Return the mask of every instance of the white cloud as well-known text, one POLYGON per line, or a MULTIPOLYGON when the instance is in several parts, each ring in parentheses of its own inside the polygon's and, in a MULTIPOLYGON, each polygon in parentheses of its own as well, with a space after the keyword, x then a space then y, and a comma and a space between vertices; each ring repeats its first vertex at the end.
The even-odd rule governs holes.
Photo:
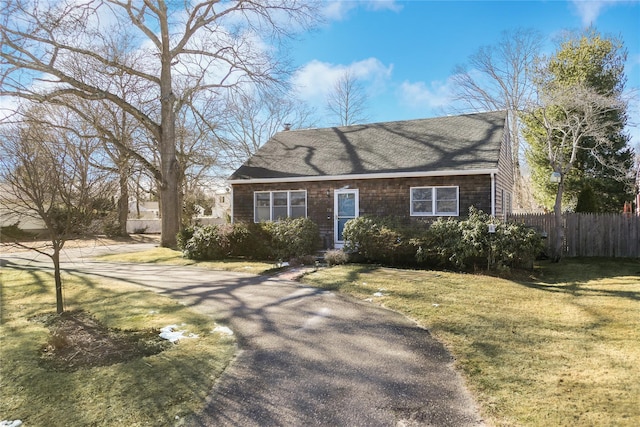
POLYGON ((402 11, 403 6, 395 0, 373 0, 369 1, 365 1, 363 2, 366 8, 372 10, 376 11, 383 10, 388 10, 396 12, 402 11))
POLYGON ((595 22, 602 9, 605 5, 603 1, 595 1, 573 0, 572 2, 582 20, 582 25, 587 26, 595 22))
POLYGON ((346 19, 350 11, 360 7, 373 11, 390 11, 399 12, 404 7, 395 0, 359 0, 355 1, 333 0, 324 2, 322 14, 327 20, 335 20, 337 21, 346 19))
POLYGON ((584 26, 588 26, 595 23, 601 12, 606 8, 622 2, 629 1, 627 0, 572 0, 572 3, 581 19, 584 26))
POLYGON ((323 4, 322 15, 328 20, 339 21, 345 19, 349 12, 358 5, 354 2, 334 1, 330 1, 323 4))
POLYGON ((393 65, 386 66, 379 60, 375 58, 369 58, 364 60, 355 62, 348 65, 340 64, 333 64, 314 60, 308 63, 295 73, 292 79, 292 83, 298 96, 303 100, 311 104, 317 104, 324 103, 327 95, 331 91, 334 86, 336 81, 348 70, 369 90, 374 91, 379 90, 392 75, 393 65))
POLYGON ((425 82, 410 82, 406 81, 401 84, 399 90, 399 94, 400 100, 403 104, 413 108, 421 108, 434 109, 446 107, 452 103, 452 92, 450 82, 448 80, 444 82, 440 81, 434 81, 427 85, 425 82))

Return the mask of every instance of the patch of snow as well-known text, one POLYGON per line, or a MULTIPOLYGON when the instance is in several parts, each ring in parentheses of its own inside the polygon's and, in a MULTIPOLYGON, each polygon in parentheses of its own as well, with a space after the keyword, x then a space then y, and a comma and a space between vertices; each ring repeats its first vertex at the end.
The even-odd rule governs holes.
POLYGON ((21 420, 16 420, 10 421, 6 420, 2 420, 1 422, 0 420, 0 427, 19 427, 23 424, 21 420))
POLYGON ((435 303, 431 305, 434 307, 438 307, 441 305, 439 304, 435 303))
POLYGON ((387 290, 385 288, 381 288, 377 291, 379 292, 374 293, 373 296, 377 297, 381 297, 386 295, 383 292, 387 290))
POLYGON ((231 336, 234 335, 233 331, 229 328, 225 326, 217 325, 216 325, 213 330, 212 332, 215 333, 219 333, 225 335, 231 336))
POLYGON ((169 341, 175 343, 181 339, 186 338, 198 338, 198 335, 194 334, 189 334, 185 336, 185 330, 177 330, 178 325, 169 325, 162 328, 159 330, 161 331, 159 335, 160 337, 169 341))
POLYGON ((156 310, 151 310, 150 309, 149 314, 158 314, 158 311, 156 310))

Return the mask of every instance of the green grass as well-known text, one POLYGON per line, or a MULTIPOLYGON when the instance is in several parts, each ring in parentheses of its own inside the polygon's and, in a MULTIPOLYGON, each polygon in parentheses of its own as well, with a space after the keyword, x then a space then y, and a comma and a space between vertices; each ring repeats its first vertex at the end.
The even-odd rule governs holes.
POLYGON ((490 425, 522 426, 640 426, 640 260, 568 260, 559 264, 541 263, 530 275, 509 279, 478 275, 444 272, 403 270, 357 265, 349 265, 320 270, 302 278, 306 284, 335 290, 388 307, 416 320, 446 345, 456 358, 456 364, 479 403, 484 417, 490 425), (382 298, 372 295, 382 291, 382 298))
POLYGON ((233 357, 236 348, 235 339, 212 332, 214 325, 211 320, 169 299, 134 286, 71 276, 64 276, 66 310, 82 309, 90 313, 108 327, 135 330, 178 324, 188 332, 198 334, 199 338, 182 340, 168 350, 156 355, 105 367, 87 368, 72 372, 56 372, 45 369, 39 363, 40 349, 47 342, 49 331, 43 324, 29 319, 55 312, 55 300, 52 275, 44 272, 3 268, 1 275, 2 282, 0 336, 0 386, 2 397, 0 401, 0 420, 22 420, 25 426, 139 426, 180 425, 185 416, 201 409, 212 386, 233 357))
POLYGON ((163 263, 179 265, 190 265, 217 270, 243 272, 253 274, 263 274, 267 273, 275 267, 274 263, 248 260, 239 259, 235 259, 216 261, 196 261, 182 257, 182 252, 166 248, 156 248, 150 250, 130 253, 107 255, 95 258, 98 260, 108 262, 156 263, 163 263))

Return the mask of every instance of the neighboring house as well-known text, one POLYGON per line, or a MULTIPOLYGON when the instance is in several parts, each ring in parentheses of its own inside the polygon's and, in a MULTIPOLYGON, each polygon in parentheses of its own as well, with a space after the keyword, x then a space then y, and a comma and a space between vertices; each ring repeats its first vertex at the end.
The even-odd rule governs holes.
POLYGON ((28 209, 23 203, 20 203, 19 198, 15 196, 11 186, 4 183, 0 183, 0 191, 2 195, 0 198, 0 226, 5 227, 16 225, 22 230, 36 233, 45 231, 46 227, 45 223, 38 215, 36 211, 28 209))
POLYGON ((504 215, 511 210, 513 182, 511 154, 506 111, 499 111, 446 117, 327 128, 283 131, 276 134, 230 177, 229 182, 232 186, 232 221, 239 222, 274 220, 285 217, 308 217, 318 224, 326 248, 344 246, 342 231, 347 220, 363 215, 395 215, 405 218, 407 222, 443 217, 466 216, 471 205, 493 215, 504 215))
POLYGON ((218 186, 216 189, 215 187, 213 192, 215 201, 212 210, 211 216, 215 218, 223 218, 228 220, 231 212, 231 191, 228 185, 223 186, 218 186))
POLYGON ((128 205, 129 219, 158 219, 160 211, 159 210, 159 203, 156 201, 138 201, 134 198, 130 198, 128 205))

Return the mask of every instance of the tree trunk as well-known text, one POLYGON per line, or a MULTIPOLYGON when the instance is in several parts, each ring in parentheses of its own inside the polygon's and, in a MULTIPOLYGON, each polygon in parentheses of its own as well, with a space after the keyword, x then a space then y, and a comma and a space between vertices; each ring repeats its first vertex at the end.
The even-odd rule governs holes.
POLYGON ((51 256, 54 266, 55 291, 56 295, 56 308, 57 314, 62 314, 64 311, 64 306, 62 290, 62 285, 60 265, 60 246, 57 242, 53 242, 53 253, 51 256))
POLYGON ((163 46, 164 50, 161 54, 160 94, 161 98, 160 155, 162 179, 159 191, 161 201, 160 205, 161 213, 161 247, 175 248, 177 244, 177 237, 180 227, 180 214, 182 209, 179 195, 180 187, 180 167, 176 153, 176 143, 175 126, 176 122, 175 107, 175 96, 172 91, 172 84, 170 46, 168 28, 162 27, 163 46))
POLYGON ((180 216, 181 208, 178 185, 177 160, 174 154, 173 159, 162 159, 163 177, 163 182, 160 190, 161 204, 161 246, 170 248, 174 248, 178 245, 176 240, 180 227, 180 216))
POLYGON ((562 198, 564 183, 564 176, 562 175, 560 183, 559 182, 554 206, 555 228, 555 238, 552 258, 553 262, 559 262, 562 257, 562 252, 564 237, 564 232, 562 216, 562 198))
POLYGON ((128 202, 129 197, 128 192, 128 178, 126 173, 121 172, 119 181, 120 191, 120 196, 118 200, 118 221, 119 235, 123 236, 127 236, 128 202))

